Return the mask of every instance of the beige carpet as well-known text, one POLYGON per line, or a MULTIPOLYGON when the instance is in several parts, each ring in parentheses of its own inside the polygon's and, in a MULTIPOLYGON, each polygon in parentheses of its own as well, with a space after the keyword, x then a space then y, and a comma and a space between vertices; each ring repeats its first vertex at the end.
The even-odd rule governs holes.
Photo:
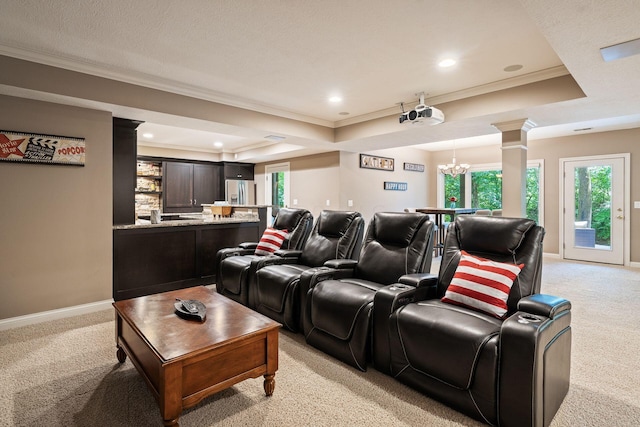
MULTIPOLYGON (((156 402, 129 360, 118 365, 115 354, 113 314, 110 310, 62 320, 0 332, 0 426, 161 426, 162 422, 156 402)), ((264 396, 261 378, 246 381, 207 399, 184 413, 180 420, 182 427, 198 426, 476 426, 480 424, 408 388, 371 368, 365 374, 357 371, 306 345, 301 336, 282 331, 280 342, 280 362, 274 395, 270 398, 264 396)), ((640 426, 640 332, 640 270, 545 259, 542 291, 570 298, 573 304, 573 344, 571 388, 552 426, 640 426)))

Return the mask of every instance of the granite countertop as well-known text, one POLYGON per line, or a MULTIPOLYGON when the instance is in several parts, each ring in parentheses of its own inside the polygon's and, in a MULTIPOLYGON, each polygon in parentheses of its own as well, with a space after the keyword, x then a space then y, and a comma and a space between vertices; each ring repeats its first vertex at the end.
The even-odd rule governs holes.
POLYGON ((114 230, 135 229, 147 228, 170 227, 190 226, 199 225, 225 224, 234 223, 246 223, 259 222, 259 218, 249 218, 221 217, 217 218, 210 216, 204 216, 200 218, 184 216, 183 219, 177 220, 166 220, 156 224, 152 224, 150 220, 142 219, 138 219, 135 224, 117 225, 112 227, 114 230))

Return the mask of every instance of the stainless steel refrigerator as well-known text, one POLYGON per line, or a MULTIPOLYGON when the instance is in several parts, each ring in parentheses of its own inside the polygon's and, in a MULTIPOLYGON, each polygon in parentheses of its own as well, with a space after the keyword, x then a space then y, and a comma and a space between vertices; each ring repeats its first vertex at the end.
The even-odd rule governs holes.
POLYGON ((225 185, 225 200, 232 205, 256 205, 255 192, 255 182, 247 180, 226 180, 225 185))

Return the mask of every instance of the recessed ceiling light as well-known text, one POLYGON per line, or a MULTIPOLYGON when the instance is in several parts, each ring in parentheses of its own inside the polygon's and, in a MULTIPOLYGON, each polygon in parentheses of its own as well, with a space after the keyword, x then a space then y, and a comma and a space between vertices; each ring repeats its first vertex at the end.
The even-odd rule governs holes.
POLYGON ((514 72, 519 70, 523 68, 524 67, 520 64, 516 64, 505 67, 503 70, 506 72, 514 72))
POLYGON ((219 141, 216 141, 212 144, 216 147, 219 148, 223 147, 224 144, 223 143, 219 141))
POLYGON ((451 58, 447 58, 442 60, 437 64, 441 67, 444 68, 450 67, 456 64, 456 60, 455 60, 451 58))
POLYGON ((342 97, 337 95, 333 96, 332 95, 329 99, 329 102, 333 103, 337 103, 342 102, 342 97))
POLYGON ((151 133, 143 133, 143 135, 141 135, 145 138, 149 138, 150 139, 154 137, 155 136, 151 133))

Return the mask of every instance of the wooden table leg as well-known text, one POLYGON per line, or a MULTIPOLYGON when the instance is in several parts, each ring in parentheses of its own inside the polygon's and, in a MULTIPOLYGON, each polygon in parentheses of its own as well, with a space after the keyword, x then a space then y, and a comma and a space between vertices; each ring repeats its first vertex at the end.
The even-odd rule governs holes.
POLYGON ((126 359, 127 356, 125 352, 122 348, 118 346, 117 349, 116 355, 119 362, 120 363, 124 363, 126 359))
POLYGON ((182 410, 182 367, 181 363, 174 363, 163 366, 160 376, 159 399, 159 404, 163 419, 164 426, 178 426, 178 420, 182 410))
POLYGON ((267 374, 265 375, 264 376, 264 388, 266 395, 266 396, 270 396, 273 394, 275 387, 275 374, 267 374))

